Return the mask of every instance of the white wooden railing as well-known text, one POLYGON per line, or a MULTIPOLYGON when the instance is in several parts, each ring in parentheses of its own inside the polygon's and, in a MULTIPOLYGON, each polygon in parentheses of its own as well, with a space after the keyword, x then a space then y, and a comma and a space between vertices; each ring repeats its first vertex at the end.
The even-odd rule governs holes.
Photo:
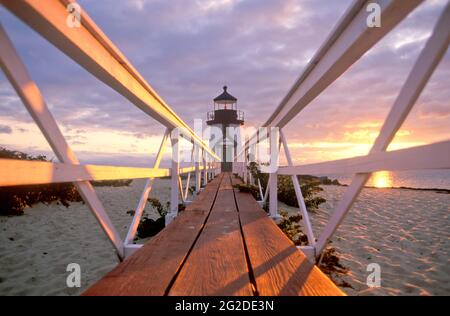
POLYGON ((183 202, 187 203, 191 172, 196 176, 195 188, 199 192, 202 176, 205 184, 218 171, 220 159, 196 133, 165 103, 84 11, 81 12, 80 27, 70 27, 66 22, 68 14, 67 5, 72 1, 66 0, 30 0, 26 1, 2 0, 1 4, 12 13, 93 75, 119 93, 144 112, 165 126, 166 130, 152 167, 147 168, 81 165, 61 132, 38 87, 32 79, 0 23, 0 64, 1 68, 45 137, 58 159, 60 163, 0 159, 0 186, 69 182, 73 182, 116 250, 120 258, 124 258, 141 246, 132 243, 155 178, 171 176, 171 186, 170 211, 166 218, 166 223, 170 222, 177 214, 180 195, 183 202), (122 240, 89 181, 97 180, 132 179, 143 178, 147 180, 126 237, 122 240), (180 168, 179 142, 182 137, 192 143, 192 167, 180 168), (166 143, 170 136, 172 147, 172 168, 159 168, 166 143), (188 173, 187 188, 183 189, 180 175, 188 173))
MULTIPOLYGON (((294 166, 283 128, 332 83, 421 3, 421 0, 398 1, 394 0, 374 1, 357 0, 347 11, 331 34, 312 59, 283 100, 263 126, 273 129, 269 134, 279 133, 280 137, 270 137, 270 144, 272 148, 283 146, 288 166, 282 166, 275 172, 270 172, 268 187, 264 193, 263 202, 267 200, 268 195, 272 197, 269 204, 269 214, 274 218, 278 218, 277 191, 277 175, 291 175, 302 218, 303 227, 308 239, 308 246, 301 247, 307 256, 316 260, 344 218, 372 173, 381 170, 450 169, 450 140, 428 145, 387 152, 387 148, 409 113, 426 84, 448 48, 450 37, 450 4, 448 3, 438 20, 431 35, 419 56, 391 109, 369 154, 365 156, 307 165, 294 166), (354 173, 352 181, 320 235, 316 238, 305 206, 297 176, 301 174, 326 174, 329 173, 354 173), (375 1, 380 5, 382 26, 373 28, 367 25, 367 5, 375 1)), ((267 137, 266 133, 255 133, 244 145, 234 166, 234 171, 240 174, 246 180, 250 178, 247 168, 249 151, 267 137)), ((272 160, 278 160, 278 156, 273 156, 272 160)))
MULTIPOLYGON (((3 6, 93 75, 119 93, 144 112, 164 125, 166 129, 152 167, 146 168, 81 165, 62 134, 47 106, 39 89, 28 73, 4 30, 0 24, 0 66, 55 153, 60 163, 0 159, 0 186, 65 182, 74 182, 82 197, 96 218, 122 259, 134 251, 139 245, 132 244, 141 217, 155 178, 171 176, 171 210, 166 218, 168 222, 176 216, 179 198, 186 204, 191 173, 195 175, 196 191, 200 190, 201 177, 207 182, 214 172, 218 172, 220 159, 194 131, 165 103, 88 16, 85 11, 81 12, 81 27, 71 28, 66 24, 68 0, 46 0, 44 6, 41 0, 0 0, 3 6), (89 181, 145 178, 147 181, 125 240, 121 239, 89 181), (192 143, 193 166, 180 169, 178 144, 182 137, 192 143), (172 147, 172 164, 170 168, 159 168, 166 142, 170 138, 172 147), (180 176, 183 172, 188 174, 188 183, 183 190, 180 176)), ((372 173, 379 170, 397 170, 450 168, 450 141, 395 151, 385 152, 388 146, 414 105, 421 92, 446 51, 450 40, 450 7, 447 5, 394 103, 369 154, 365 156, 315 164, 294 166, 289 147, 283 128, 332 83, 421 3, 421 0, 381 0, 377 1, 355 0, 284 98, 263 126, 271 128, 269 135, 256 134, 246 141, 241 152, 237 156, 242 162, 234 162, 234 172, 241 174, 245 181, 254 182, 247 170, 248 154, 252 147, 269 137, 272 151, 277 153, 273 158, 278 164, 278 152, 282 146, 288 163, 269 173, 269 183, 265 191, 260 187, 263 202, 267 201, 268 196, 277 197, 277 175, 291 175, 305 232, 308 238, 308 245, 302 249, 310 258, 317 258, 342 221, 372 173), (303 200, 297 175, 306 173, 311 174, 335 173, 350 172, 354 174, 352 182, 319 237, 314 236, 313 229, 303 200), (382 26, 373 28, 367 25, 367 4, 376 1, 380 6, 382 26)), ((279 217, 277 199, 270 198, 269 213, 274 218, 279 217)))

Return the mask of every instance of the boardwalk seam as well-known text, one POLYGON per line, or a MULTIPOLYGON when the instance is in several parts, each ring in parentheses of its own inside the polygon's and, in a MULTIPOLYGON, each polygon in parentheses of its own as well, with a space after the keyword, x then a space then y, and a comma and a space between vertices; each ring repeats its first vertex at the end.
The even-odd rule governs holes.
MULTIPOLYGON (((239 207, 237 202, 236 193, 234 189, 235 188, 232 188, 234 200, 236 207, 236 208, 238 215, 239 226, 242 238, 245 257, 248 269, 248 271, 250 282, 253 285, 252 290, 254 294, 254 296, 259 296, 258 287, 257 289, 256 279, 253 270, 248 251, 244 234, 241 220, 240 216, 239 207)), ((231 177, 230 175, 230 180, 232 184, 232 181, 231 177)))
POLYGON ((210 216, 212 210, 215 204, 218 193, 223 179, 222 175, 221 178, 216 190, 214 198, 210 208, 206 217, 194 241, 188 251, 186 255, 183 259, 174 275, 168 285, 167 288, 164 293, 164 296, 168 296, 170 291, 175 283, 177 278, 181 271, 188 258, 196 244, 203 231, 210 216))

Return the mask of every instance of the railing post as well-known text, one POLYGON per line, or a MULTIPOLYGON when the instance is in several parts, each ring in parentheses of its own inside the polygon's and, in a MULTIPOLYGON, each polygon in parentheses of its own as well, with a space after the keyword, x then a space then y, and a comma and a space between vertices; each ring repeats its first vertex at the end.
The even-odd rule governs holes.
POLYGON ((278 213, 278 203, 277 194, 278 196, 277 187, 277 173, 275 172, 270 174, 269 179, 269 198, 270 196, 269 203, 269 213, 271 218, 273 219, 277 219, 280 217, 278 213))
POLYGON ((269 178, 269 198, 270 196, 269 205, 269 214, 272 219, 277 220, 281 218, 278 212, 278 202, 277 179, 278 159, 278 155, 280 147, 280 141, 279 137, 278 128, 269 128, 270 138, 270 161, 271 161, 270 165, 271 170, 269 178))
POLYGON ((259 191, 261 200, 262 202, 264 195, 262 189, 261 183, 259 178, 258 177, 257 182, 259 191))
POLYGON ((178 177, 178 186, 181 199, 181 203, 184 204, 185 202, 183 190, 182 180, 181 178, 181 174, 179 174, 178 177))
POLYGON ((269 193, 269 187, 271 174, 269 174, 269 178, 267 183, 266 186, 264 193, 263 199, 262 200, 262 201, 264 205, 267 201, 269 193))
MULTIPOLYGON (((135 210, 135 214, 134 214, 132 222, 130 225, 128 232, 124 241, 125 249, 130 245, 131 245, 135 237, 136 233, 138 227, 145 207, 154 182, 154 178, 149 178, 151 179, 147 179, 145 186, 138 204, 135 210)), ((159 168, 160 162, 161 162, 164 150, 167 140, 169 137, 170 130, 166 129, 161 142, 158 152, 157 152, 153 166, 153 168, 159 168)), ((127 256, 127 253, 124 254, 127 256)))
POLYGON ((207 154, 205 162, 206 182, 206 184, 210 181, 209 166, 209 157, 207 154))
POLYGON ((170 203, 170 209, 168 213, 165 218, 165 222, 166 226, 177 216, 178 212, 179 185, 179 136, 178 129, 173 129, 170 134, 171 138, 172 155, 171 170, 171 180, 170 203))
MULTIPOLYGON (((388 115, 372 148, 369 153, 385 151, 408 115, 435 69, 445 54, 449 44, 450 30, 450 2, 445 8, 434 28, 432 34, 426 43, 408 76, 388 115)), ((350 209, 365 184, 370 177, 370 173, 356 173, 351 183, 319 237, 316 246, 316 256, 320 256, 320 254, 326 246, 328 241, 337 229, 350 209)))
MULTIPOLYGON (((251 162, 257 163, 256 156, 257 148, 257 144, 256 142, 252 145, 251 162)), ((251 173, 250 175, 250 181, 252 185, 257 185, 257 180, 251 173)))
POLYGON ((248 176, 247 168, 248 156, 248 152, 247 147, 244 151, 244 155, 243 172, 243 179, 245 184, 249 183, 248 182, 247 176, 248 176))
POLYGON ((190 184, 191 172, 189 172, 188 175, 186 183, 186 185, 184 193, 184 197, 183 199, 185 204, 188 200, 186 199, 188 199, 189 189, 190 184))
POLYGON ((213 179, 212 172, 211 157, 209 157, 208 168, 208 181, 211 181, 212 177, 213 179))
POLYGON ((198 193, 200 191, 201 185, 201 181, 200 162, 200 149, 198 145, 194 143, 194 148, 195 166, 195 179, 196 183, 195 185, 196 189, 196 193, 198 193))
MULTIPOLYGON (((60 162, 77 165, 80 163, 64 137, 48 107, 38 87, 30 76, 25 66, 21 60, 8 36, 0 24, 0 66, 32 117, 44 136, 60 162)), ((103 205, 97 195, 92 185, 89 181, 73 182, 79 193, 97 220, 101 227, 116 250, 120 258, 124 258, 124 245, 119 234, 110 219, 103 205)))
POLYGON ((248 184, 251 185, 252 183, 252 176, 249 168, 252 161, 252 145, 250 144, 248 148, 247 155, 247 164, 246 162, 247 178, 248 184))
MULTIPOLYGON (((294 188, 300 212, 302 216, 302 222, 308 239, 309 245, 314 246, 316 242, 313 232, 311 223, 309 217, 301 190, 300 184, 297 175, 292 175, 291 178, 294 188)), ((293 162, 291 156, 287 141, 282 129, 280 129, 280 135, 285 154, 288 166, 293 166, 293 162)))
POLYGON ((204 186, 206 186, 208 182, 207 176, 206 161, 205 153, 203 149, 202 150, 202 157, 203 173, 204 186))

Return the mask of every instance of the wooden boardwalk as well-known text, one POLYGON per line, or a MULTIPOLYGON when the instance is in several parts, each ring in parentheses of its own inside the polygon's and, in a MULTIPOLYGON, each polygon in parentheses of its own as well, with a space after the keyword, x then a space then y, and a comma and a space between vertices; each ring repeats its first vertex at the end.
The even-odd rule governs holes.
POLYGON ((168 226, 133 255, 120 264, 103 278, 88 289, 83 295, 233 295, 344 295, 341 290, 303 255, 266 214, 251 195, 233 189, 232 184, 237 183, 238 179, 227 173, 222 173, 209 183, 197 198, 168 226))

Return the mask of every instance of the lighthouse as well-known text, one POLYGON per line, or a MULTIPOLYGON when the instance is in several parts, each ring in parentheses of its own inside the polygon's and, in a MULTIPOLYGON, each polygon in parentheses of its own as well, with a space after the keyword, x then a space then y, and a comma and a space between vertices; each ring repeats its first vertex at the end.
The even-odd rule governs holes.
POLYGON ((232 166, 237 150, 237 138, 240 134, 239 129, 244 123, 244 112, 237 110, 237 99, 227 91, 227 86, 223 86, 223 91, 220 95, 213 99, 214 105, 214 110, 207 113, 207 124, 210 126, 216 127, 215 131, 221 131, 221 133, 211 133, 209 141, 210 141, 210 146, 222 160, 221 167, 222 172, 232 172, 232 166), (216 138, 220 135, 218 139, 216 138))

